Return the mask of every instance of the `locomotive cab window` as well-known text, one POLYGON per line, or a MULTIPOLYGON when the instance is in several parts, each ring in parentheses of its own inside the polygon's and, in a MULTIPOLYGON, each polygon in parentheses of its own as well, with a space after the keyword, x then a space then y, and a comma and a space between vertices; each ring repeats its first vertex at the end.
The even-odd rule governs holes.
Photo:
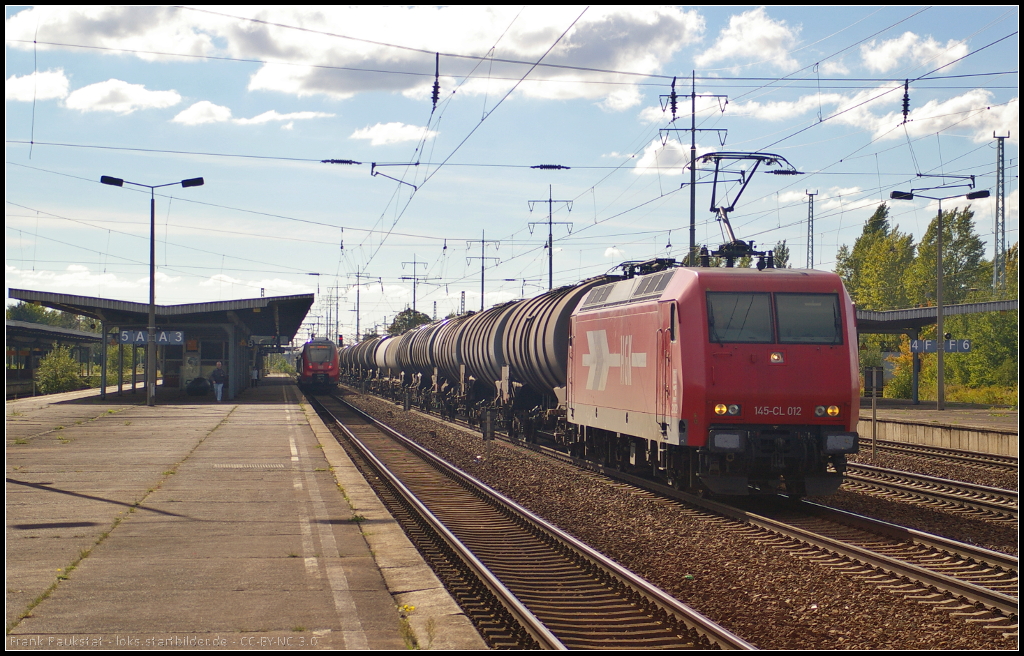
POLYGON ((770 293, 745 293, 707 292, 707 298, 709 337, 711 342, 724 343, 773 343, 770 293))
POLYGON ((842 323, 838 295, 834 294, 811 294, 775 293, 778 328, 778 339, 779 343, 800 344, 843 344, 842 323))

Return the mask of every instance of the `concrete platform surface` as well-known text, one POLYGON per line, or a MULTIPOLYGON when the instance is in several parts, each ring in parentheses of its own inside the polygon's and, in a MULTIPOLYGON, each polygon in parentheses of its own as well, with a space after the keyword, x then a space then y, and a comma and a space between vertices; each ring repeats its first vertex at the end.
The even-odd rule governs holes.
POLYGON ((270 377, 226 403, 159 392, 157 406, 145 406, 145 396, 111 395, 101 403, 97 391, 24 399, 6 404, 6 616, 8 649, 71 648, 155 649, 484 649, 484 642, 413 547, 289 379, 270 377))
MULTIPOLYGON (((914 406, 910 401, 895 399, 878 399, 877 414, 879 420, 894 421, 944 427, 1013 433, 1018 433, 1018 411, 1014 409, 982 406, 973 404, 947 403, 943 411, 936 410, 935 401, 924 401, 914 406)), ((871 420, 871 398, 862 398, 860 405, 860 419, 871 420)))

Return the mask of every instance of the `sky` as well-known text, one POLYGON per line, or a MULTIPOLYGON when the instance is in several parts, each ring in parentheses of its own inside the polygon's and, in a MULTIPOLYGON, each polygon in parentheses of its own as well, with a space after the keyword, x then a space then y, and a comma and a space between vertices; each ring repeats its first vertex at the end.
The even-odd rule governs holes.
POLYGON ((813 269, 834 271, 837 248, 852 244, 879 203, 890 202, 890 221, 919 241, 938 208, 935 200, 888 201, 894 189, 945 198, 943 209, 967 206, 962 194, 988 188, 994 197, 972 202, 978 232, 993 257, 997 138, 1006 136, 1006 244, 1018 242, 1018 7, 269 7, 6 7, 5 287, 149 302, 149 188, 100 184, 104 175, 155 188, 157 304, 172 304, 317 293, 303 333, 356 335, 357 297, 360 333, 384 325, 410 306, 433 317, 481 307, 481 263, 484 267, 484 306, 546 292, 550 255, 555 287, 614 271, 622 261, 685 256, 689 248, 691 119, 697 127, 696 243, 714 248, 725 241, 711 204, 713 187, 719 204, 735 204, 729 216, 736 237, 766 250, 785 240, 793 267, 808 267, 808 201, 813 193, 813 269), (736 159, 714 188, 712 165, 700 157, 723 152, 779 155, 776 167, 736 159), (179 181, 203 176, 205 185, 183 188, 179 181), (675 77, 676 115, 666 104, 675 77), (801 175, 771 175, 781 167, 801 175), (549 208, 553 248, 547 248, 549 208))

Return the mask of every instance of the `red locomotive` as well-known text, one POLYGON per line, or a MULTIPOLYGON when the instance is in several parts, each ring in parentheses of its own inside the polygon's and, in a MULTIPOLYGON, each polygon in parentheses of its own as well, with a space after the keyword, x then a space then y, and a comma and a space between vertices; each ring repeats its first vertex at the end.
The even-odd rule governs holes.
POLYGON ((323 388, 336 386, 339 380, 339 351, 334 342, 326 339, 314 339, 304 344, 301 352, 296 361, 297 378, 299 386, 315 388, 323 388))
POLYGON ((479 420, 488 412, 499 427, 531 440, 539 428, 548 428, 570 453, 622 469, 651 474, 677 487, 726 494, 786 492, 795 496, 832 494, 841 483, 846 454, 857 452, 859 391, 854 307, 838 276, 827 272, 772 268, 770 256, 765 270, 709 267, 674 267, 666 260, 625 269, 627 277, 604 276, 476 313, 422 326, 400 336, 366 341, 342 351, 342 366, 374 389, 395 398, 407 396, 422 407, 479 420))
POLYGON ((572 315, 567 392, 568 444, 587 454, 601 454, 606 460, 639 464, 691 488, 700 484, 719 494, 775 493, 782 484, 790 495, 829 495, 839 489, 847 453, 856 453, 859 400, 858 362, 854 307, 837 274, 794 269, 678 268, 596 287, 572 315))

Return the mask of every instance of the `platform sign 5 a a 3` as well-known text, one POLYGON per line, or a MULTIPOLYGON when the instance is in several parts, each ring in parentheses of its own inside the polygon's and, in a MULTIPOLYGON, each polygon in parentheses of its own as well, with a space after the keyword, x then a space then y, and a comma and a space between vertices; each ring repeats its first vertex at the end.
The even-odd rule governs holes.
MULTIPOLYGON (((132 344, 138 346, 145 346, 148 340, 148 330, 120 330, 118 336, 118 342, 122 344, 132 344)), ((155 332, 155 343, 158 345, 183 345, 185 340, 184 331, 166 330, 160 330, 155 332)))

